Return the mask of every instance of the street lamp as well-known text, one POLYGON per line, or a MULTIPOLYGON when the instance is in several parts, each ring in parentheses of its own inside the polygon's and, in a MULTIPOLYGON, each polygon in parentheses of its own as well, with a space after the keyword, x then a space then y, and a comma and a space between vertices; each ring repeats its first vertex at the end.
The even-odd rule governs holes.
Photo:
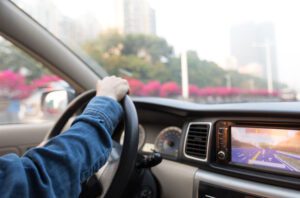
POLYGON ((231 87, 232 89, 232 83, 230 74, 226 74, 225 76, 226 82, 226 88, 230 89, 231 87))
POLYGON ((181 55, 181 76, 182 92, 182 97, 186 99, 190 98, 189 97, 189 91, 188 87, 189 83, 188 74, 188 70, 187 55, 186 51, 183 51, 181 55))
POLYGON ((269 40, 266 40, 265 43, 259 44, 255 44, 252 46, 256 47, 260 47, 265 49, 266 68, 267 76, 267 84, 268 92, 271 93, 272 93, 274 89, 273 86, 273 73, 272 69, 271 54, 271 47, 272 45, 269 40))

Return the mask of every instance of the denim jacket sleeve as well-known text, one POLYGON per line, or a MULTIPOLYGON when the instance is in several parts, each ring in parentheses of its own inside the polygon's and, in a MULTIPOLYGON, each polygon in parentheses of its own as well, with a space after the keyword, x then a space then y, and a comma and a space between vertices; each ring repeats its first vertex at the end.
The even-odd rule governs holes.
POLYGON ((0 197, 78 197, 81 190, 81 183, 99 169, 106 161, 109 155, 112 145, 111 135, 119 121, 122 115, 122 109, 119 103, 109 98, 103 97, 95 97, 89 103, 82 114, 76 118, 69 130, 58 136, 50 140, 45 146, 31 149, 21 157, 14 154, 10 154, 0 157, 0 197))

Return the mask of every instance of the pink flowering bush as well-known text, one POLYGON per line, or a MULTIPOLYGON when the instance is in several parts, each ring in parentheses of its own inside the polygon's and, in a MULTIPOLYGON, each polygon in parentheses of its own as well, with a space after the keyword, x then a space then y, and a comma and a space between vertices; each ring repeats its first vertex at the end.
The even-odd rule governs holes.
POLYGON ((206 87, 204 88, 200 88, 198 92, 198 96, 219 96, 223 97, 228 96, 234 96, 241 95, 245 93, 245 91, 240 89, 241 88, 236 88, 218 87, 206 87))
POLYGON ((61 78, 55 75, 44 75, 39 78, 34 80, 33 79, 32 86, 32 87, 36 88, 40 88, 47 87, 49 83, 59 81, 61 80, 61 78))
POLYGON ((212 87, 207 87, 203 88, 200 88, 198 94, 198 96, 208 96, 215 95, 215 89, 212 87))
POLYGON ((223 87, 216 87, 215 90, 215 94, 218 96, 230 96, 234 94, 232 94, 232 90, 231 88, 223 87))
POLYGON ((28 97, 32 94, 32 92, 38 88, 42 88, 46 87, 49 83, 61 80, 60 78, 54 75, 46 75, 42 76, 39 78, 32 81, 31 84, 26 83, 26 79, 22 74, 9 70, 3 70, 5 71, 0 71, 0 98, 9 99, 24 99, 28 97))
POLYGON ((260 96, 264 97, 269 96, 277 96, 280 94, 276 91, 271 92, 273 93, 269 93, 269 91, 265 89, 259 89, 255 90, 252 90, 247 92, 248 95, 253 96, 260 96))
POLYGON ((5 70, 0 72, 0 96, 1 98, 12 99, 22 99, 27 97, 31 94, 32 90, 32 87, 26 84, 26 80, 25 77, 18 73, 16 73, 10 70, 5 70))
POLYGON ((193 97, 195 97, 199 96, 200 92, 200 88, 199 90, 198 86, 191 84, 193 85, 189 85, 189 95, 193 97))
POLYGON ((150 81, 146 84, 143 87, 141 91, 141 94, 144 96, 159 96, 160 92, 161 85, 159 81, 157 81, 153 80, 155 81, 150 81))
POLYGON ((181 91, 179 86, 178 86, 176 82, 167 82, 163 84, 162 85, 160 91, 160 96, 163 97, 172 97, 180 95, 181 91))
POLYGON ((139 80, 132 78, 127 79, 128 82, 130 87, 130 92, 132 95, 141 96, 142 94, 142 90, 144 86, 143 82, 142 82, 139 80))
MULTIPOLYGON (((249 96, 262 97, 266 97, 270 96, 277 97, 281 94, 277 91, 270 93, 264 89, 251 90, 243 89, 235 87, 227 88, 229 87, 204 87, 200 88, 196 85, 191 84, 189 87, 189 95, 193 98, 210 97, 208 96, 219 97, 231 97, 240 96, 245 97, 249 96)), ((178 97, 181 93, 181 87, 177 83, 173 81, 167 82, 161 84, 159 81, 154 80, 147 82, 149 83, 144 83, 139 80, 132 78, 127 79, 129 83, 131 90, 131 94, 137 96, 148 96, 171 97, 178 97)))

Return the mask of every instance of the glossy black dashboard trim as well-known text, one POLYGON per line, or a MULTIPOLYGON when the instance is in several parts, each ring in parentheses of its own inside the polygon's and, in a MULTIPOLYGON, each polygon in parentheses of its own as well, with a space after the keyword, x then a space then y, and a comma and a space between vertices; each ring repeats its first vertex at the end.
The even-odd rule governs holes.
MULTIPOLYGON (((290 188, 299 190, 300 186, 300 176, 293 176, 281 173, 277 173, 274 171, 264 171, 260 169, 248 168, 226 164, 222 164, 216 163, 216 155, 215 157, 216 149, 216 142, 212 140, 211 159, 209 165, 210 168, 215 172, 221 173, 230 176, 232 176, 244 179, 248 179, 254 181, 270 184, 277 186, 290 188)), ((233 116, 230 120, 234 126, 238 125, 263 127, 286 128, 299 129, 300 125, 300 120, 294 119, 293 120, 284 118, 280 119, 276 118, 275 119, 269 118, 260 118, 265 120, 263 121, 256 118, 249 118, 239 119, 233 116)), ((218 121, 224 121, 224 119, 218 119, 214 125, 214 129, 216 129, 216 125, 218 121)), ((217 138, 215 133, 213 133, 213 139, 217 138)), ((229 119, 227 117, 226 121, 229 119)))
MULTIPOLYGON (((216 146, 215 141, 212 141, 211 148, 211 152, 209 164, 204 169, 223 174, 225 175, 232 176, 243 179, 246 179, 258 182, 265 183, 277 186, 300 190, 300 177, 293 177, 275 173, 265 172, 257 170, 234 166, 217 164, 216 161, 216 146)), ((215 131, 217 121, 227 120, 234 121, 232 122, 239 120, 240 123, 255 123, 260 126, 264 125, 265 126, 270 126, 273 124, 277 126, 281 125, 286 127, 283 128, 286 128, 288 124, 298 129, 298 124, 295 125, 295 123, 300 123, 300 119, 282 118, 274 118, 270 116, 268 117, 249 117, 243 118, 239 117, 235 117, 231 117, 213 118, 215 119, 213 127, 215 131)), ((215 133, 211 133, 213 134, 213 139, 215 139, 215 133)))
POLYGON ((140 97, 142 98, 133 98, 136 105, 143 106, 147 106, 158 107, 165 111, 172 112, 180 116, 184 116, 190 113, 198 113, 202 112, 211 113, 221 112, 231 114, 231 113, 264 114, 268 114, 270 113, 275 114, 279 114, 284 115, 282 114, 293 115, 300 115, 300 102, 274 102, 264 103, 260 102, 254 103, 241 103, 219 104, 199 104, 170 99, 158 98, 140 97))
POLYGON ((208 168, 204 170, 209 170, 213 172, 223 174, 229 176, 233 176, 238 178, 245 179, 262 183, 270 184, 271 185, 289 188, 299 190, 300 186, 300 184, 299 179, 294 178, 290 177, 284 177, 276 175, 276 176, 272 174, 268 173, 264 173, 252 171, 251 172, 243 169, 239 169, 235 167, 227 166, 221 167, 218 165, 214 163, 210 163, 208 168))

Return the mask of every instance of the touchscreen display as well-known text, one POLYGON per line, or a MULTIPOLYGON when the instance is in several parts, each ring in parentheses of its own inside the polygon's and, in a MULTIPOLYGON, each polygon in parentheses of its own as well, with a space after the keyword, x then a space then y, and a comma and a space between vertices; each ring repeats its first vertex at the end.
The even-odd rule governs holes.
POLYGON ((300 175, 300 130, 276 129, 257 128, 239 127, 231 127, 231 162, 238 165, 244 165, 257 168, 281 170, 288 173, 300 175))

